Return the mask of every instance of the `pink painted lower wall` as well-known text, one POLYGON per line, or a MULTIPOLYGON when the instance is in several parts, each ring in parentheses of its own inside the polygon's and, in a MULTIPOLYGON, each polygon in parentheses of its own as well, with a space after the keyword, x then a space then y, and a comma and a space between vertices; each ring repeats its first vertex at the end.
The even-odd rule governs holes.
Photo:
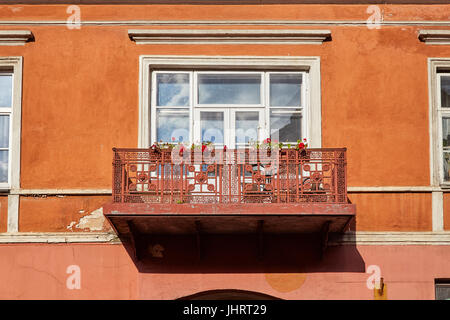
POLYGON ((365 286, 370 274, 364 272, 371 265, 379 266, 386 285, 388 299, 434 299, 434 278, 450 278, 450 248, 446 246, 348 246, 331 247, 322 262, 316 266, 317 272, 296 272, 292 269, 288 272, 234 272, 212 273, 203 272, 177 273, 151 272, 151 266, 147 267, 145 272, 141 272, 123 245, 119 244, 2 244, 0 248, 0 299, 174 299, 204 291, 219 289, 238 289, 258 292, 286 299, 374 299, 374 292, 365 286), (327 272, 333 264, 350 264, 354 263, 347 251, 356 250, 362 259, 364 268, 357 272, 327 272), (80 266, 80 289, 68 289, 66 285, 68 277, 67 268, 72 265, 80 266))

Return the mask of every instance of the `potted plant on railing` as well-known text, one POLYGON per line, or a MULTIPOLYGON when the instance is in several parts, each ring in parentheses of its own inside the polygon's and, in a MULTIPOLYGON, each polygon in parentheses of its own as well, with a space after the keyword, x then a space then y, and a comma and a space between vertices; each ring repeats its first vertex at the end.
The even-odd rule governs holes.
POLYGON ((306 149, 308 146, 307 139, 305 138, 302 140, 297 140, 297 141, 294 145, 294 147, 291 143, 287 143, 279 142, 270 138, 265 138, 261 143, 257 141, 251 141, 250 144, 251 147, 257 150, 263 149, 267 150, 267 155, 270 156, 273 148, 277 147, 280 152, 282 151, 289 150, 298 150, 302 156, 306 156, 306 149))

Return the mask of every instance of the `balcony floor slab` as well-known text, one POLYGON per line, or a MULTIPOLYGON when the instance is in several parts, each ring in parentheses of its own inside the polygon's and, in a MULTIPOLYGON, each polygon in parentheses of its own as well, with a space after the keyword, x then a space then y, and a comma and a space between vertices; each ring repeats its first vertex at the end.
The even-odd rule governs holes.
POLYGON ((130 236, 131 232, 129 227, 131 223, 139 234, 195 234, 199 232, 199 226, 202 233, 209 234, 249 234, 257 232, 263 221, 263 232, 270 234, 300 234, 319 233, 327 223, 329 232, 336 233, 345 231, 356 214, 355 204, 296 203, 288 204, 266 204, 262 203, 236 204, 166 204, 134 203, 109 203, 104 205, 104 214, 114 227, 119 235, 130 236))

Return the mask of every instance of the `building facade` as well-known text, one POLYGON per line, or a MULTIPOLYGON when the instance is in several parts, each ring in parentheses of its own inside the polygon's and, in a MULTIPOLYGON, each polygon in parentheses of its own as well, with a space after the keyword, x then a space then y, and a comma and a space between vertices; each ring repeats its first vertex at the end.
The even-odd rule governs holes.
POLYGON ((85 1, 72 4, 60 1, 0 1, 0 297, 6 299, 158 299, 203 298, 360 299, 450 299, 450 4, 446 1, 197 1, 193 3, 182 1, 85 1), (242 164, 237 162, 238 153, 256 142, 262 143, 255 156, 279 156, 275 172, 261 174, 262 163, 244 152, 242 164), (174 144, 175 153, 159 149, 158 142, 174 144), (173 154, 192 163, 177 164, 173 154), (214 145, 211 163, 204 158, 214 145), (274 148, 266 155, 264 145, 274 148))

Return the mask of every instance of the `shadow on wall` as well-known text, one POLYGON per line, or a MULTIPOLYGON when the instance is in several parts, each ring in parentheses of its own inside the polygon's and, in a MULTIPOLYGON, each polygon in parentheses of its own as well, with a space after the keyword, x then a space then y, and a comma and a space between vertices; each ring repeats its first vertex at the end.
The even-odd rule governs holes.
POLYGON ((133 243, 127 239, 122 239, 123 243, 139 272, 144 273, 293 273, 336 272, 365 272, 365 264, 355 245, 348 244, 344 245, 330 246, 323 252, 321 238, 319 234, 309 234, 305 235, 291 234, 280 235, 266 234, 261 237, 256 234, 235 234, 231 235, 219 234, 205 234, 200 237, 193 235, 158 235, 144 236, 137 244, 139 254, 136 259, 133 243))
POLYGON ((179 298, 176 300, 282 300, 274 296, 269 295, 257 292, 243 290, 229 289, 225 289, 223 290, 210 290, 201 292, 191 295, 179 298))

